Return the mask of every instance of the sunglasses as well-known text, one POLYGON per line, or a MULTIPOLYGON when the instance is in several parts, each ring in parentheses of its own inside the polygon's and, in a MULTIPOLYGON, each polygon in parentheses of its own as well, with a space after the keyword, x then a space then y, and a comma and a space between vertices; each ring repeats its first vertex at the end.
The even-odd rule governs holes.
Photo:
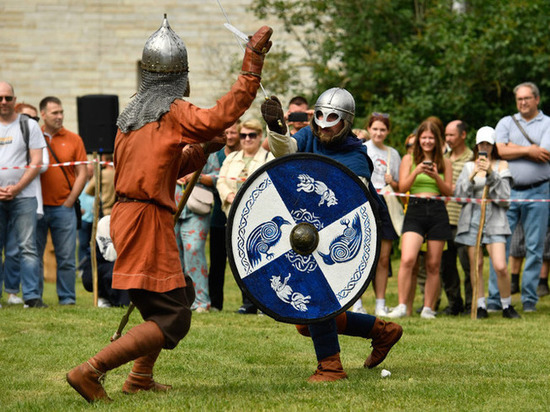
POLYGON ((374 117, 381 117, 387 119, 390 117, 390 114, 386 113, 373 112, 372 115, 374 117))
POLYGON ((412 143, 407 143, 406 146, 407 149, 412 147, 415 145, 412 143))
POLYGON ((4 100, 7 102, 9 102, 13 101, 14 97, 15 96, 0 96, 0 102, 4 100))
POLYGON ((250 132, 252 133, 240 133, 239 135, 240 139, 247 139, 245 138, 255 139, 258 135, 258 133, 254 132, 250 132))

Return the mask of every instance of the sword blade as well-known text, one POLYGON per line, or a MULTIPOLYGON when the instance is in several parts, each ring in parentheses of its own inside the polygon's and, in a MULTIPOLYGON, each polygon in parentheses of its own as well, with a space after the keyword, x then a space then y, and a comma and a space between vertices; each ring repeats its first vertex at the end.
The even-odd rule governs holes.
POLYGON ((224 27, 230 31, 240 39, 244 41, 244 42, 248 42, 249 41, 249 37, 245 34, 229 23, 224 23, 224 27))

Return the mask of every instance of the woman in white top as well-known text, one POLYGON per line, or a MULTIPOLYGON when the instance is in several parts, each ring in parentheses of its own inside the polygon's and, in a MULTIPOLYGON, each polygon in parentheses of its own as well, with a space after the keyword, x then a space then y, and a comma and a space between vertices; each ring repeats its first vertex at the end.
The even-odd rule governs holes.
MULTIPOLYGON (((378 190, 383 189, 386 185, 390 185, 394 191, 398 191, 399 171, 401 160, 399 153, 394 149, 384 144, 391 127, 389 114, 383 113, 372 113, 367 122, 367 128, 370 138, 365 144, 367 148, 367 152, 374 165, 371 177, 372 185, 378 190)), ((387 316, 388 312, 386 307, 385 296, 390 266, 390 258, 393 240, 398 239, 399 235, 394 229, 393 225, 388 213, 381 213, 381 248, 374 281, 374 288, 376 300, 375 316, 387 316)), ((352 309, 356 312, 363 312, 362 300, 358 299, 352 309)))
POLYGON ((222 204, 222 209, 227 216, 231 206, 238 191, 248 176, 268 161, 275 159, 273 155, 261 147, 262 139, 262 125, 257 119, 251 119, 241 123, 238 127, 238 131, 240 139, 241 150, 229 154, 222 164, 219 177, 216 185, 222 204))

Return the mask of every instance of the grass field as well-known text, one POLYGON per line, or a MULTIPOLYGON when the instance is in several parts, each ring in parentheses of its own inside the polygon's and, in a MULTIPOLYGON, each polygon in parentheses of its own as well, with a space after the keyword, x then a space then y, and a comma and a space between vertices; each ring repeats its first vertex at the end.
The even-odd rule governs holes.
MULTIPOLYGON (((7 306, 3 296, 0 312, 0 411, 58 411, 77 410, 156 411, 219 410, 242 411, 272 410, 281 411, 315 410, 394 411, 550 411, 550 297, 541 299, 536 313, 522 314, 518 295, 514 295, 513 302, 523 318, 519 320, 505 320, 498 314, 490 314, 490 319, 473 321, 466 317, 443 317, 430 321, 420 319, 418 315, 400 320, 405 333, 384 363, 371 371, 361 367, 370 350, 370 342, 357 338, 341 337, 342 361, 350 379, 328 384, 309 384, 305 381, 317 366, 311 341, 297 334, 293 326, 277 322, 266 316, 234 314, 240 303, 240 293, 228 270, 226 277, 226 301, 224 312, 194 315, 190 332, 175 350, 162 352, 155 370, 156 381, 173 384, 174 388, 169 394, 142 393, 132 396, 124 395, 120 389, 132 364, 125 365, 108 373, 105 386, 114 403, 89 406, 65 381, 65 373, 94 354, 107 343, 126 309, 101 309, 93 307, 91 294, 85 292, 78 280, 77 306, 58 307, 54 284, 46 284, 45 301, 51 307, 41 310, 7 306), (392 372, 389 378, 381 378, 382 367, 392 372)), ((389 281, 388 305, 397 304, 396 277, 389 281)), ((364 299, 367 309, 374 310, 373 291, 369 288, 364 299)), ((136 311, 131 318, 129 327, 142 321, 136 311)), ((416 306, 422 305, 418 296, 416 306)))

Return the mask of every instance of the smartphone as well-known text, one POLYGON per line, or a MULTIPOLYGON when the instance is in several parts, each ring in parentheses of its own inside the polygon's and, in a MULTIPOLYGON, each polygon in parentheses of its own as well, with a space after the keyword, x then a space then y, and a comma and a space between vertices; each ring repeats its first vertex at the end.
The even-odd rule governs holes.
POLYGON ((307 122, 308 120, 308 116, 306 112, 293 112, 289 114, 288 119, 289 122, 307 122))
POLYGON ((487 158, 487 152, 483 151, 479 151, 478 153, 478 157, 483 157, 487 158))
POLYGON ((432 167, 433 165, 433 161, 423 161, 422 163, 427 166, 432 167))

